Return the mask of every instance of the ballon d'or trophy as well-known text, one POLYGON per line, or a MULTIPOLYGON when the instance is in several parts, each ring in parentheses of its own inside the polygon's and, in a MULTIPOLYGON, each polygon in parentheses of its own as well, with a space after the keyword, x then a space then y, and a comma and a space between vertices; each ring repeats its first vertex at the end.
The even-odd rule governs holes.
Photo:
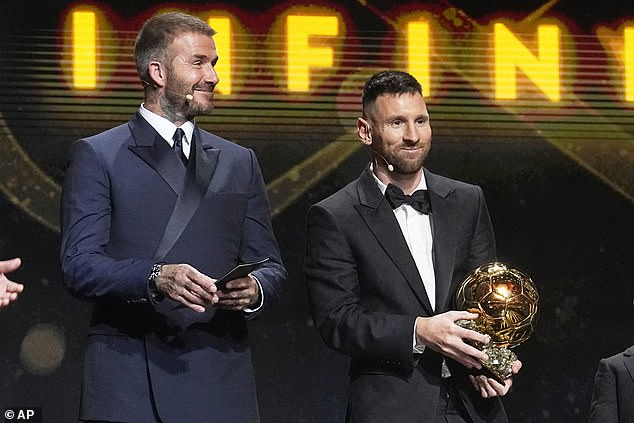
POLYGON ((457 324, 465 328, 489 335, 491 341, 487 344, 474 343, 471 344, 488 355, 488 361, 481 363, 486 374, 502 383, 512 375, 512 363, 518 358, 510 349, 526 341, 532 335, 539 313, 539 295, 531 278, 519 270, 500 262, 492 262, 479 267, 469 273, 457 290, 455 298, 456 308, 479 314, 475 320, 459 319, 457 324))

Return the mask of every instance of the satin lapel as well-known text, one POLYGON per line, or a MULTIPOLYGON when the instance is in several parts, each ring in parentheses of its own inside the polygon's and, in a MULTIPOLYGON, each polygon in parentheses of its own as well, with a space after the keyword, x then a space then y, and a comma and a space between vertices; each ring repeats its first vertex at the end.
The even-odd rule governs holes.
POLYGON ((137 113, 128 124, 134 139, 134 144, 128 148, 159 174, 163 180, 167 183, 176 194, 179 194, 183 188, 185 171, 182 165, 167 142, 137 113))
POLYGON ((184 189, 178 198, 171 215, 162 238, 154 254, 155 259, 162 260, 169 252, 179 238, 198 208, 206 192, 218 162, 219 149, 215 149, 207 140, 202 138, 200 132, 196 126, 192 143, 193 147, 188 164, 184 189))
POLYGON ((195 160, 196 166, 195 170, 196 180, 196 184, 200 187, 206 188, 208 186, 217 167, 220 150, 214 147, 208 138, 203 138, 197 125, 194 132, 195 146, 195 160))
MULTIPOLYGON (((428 298, 421 278, 413 258, 404 238, 402 232, 390 206, 381 194, 381 193, 368 167, 362 174, 359 179, 358 189, 360 204, 355 207, 379 243, 401 272, 419 300, 429 315, 434 314, 428 298)), ((389 275, 385 275, 386 283, 389 283, 389 275)))
POLYGON ((436 283, 436 312, 441 313, 449 309, 452 299, 447 297, 452 288, 452 270, 454 266, 456 242, 456 219, 459 219, 452 195, 452 189, 432 174, 424 170, 432 209, 431 218, 433 241, 433 253, 434 271, 436 283))
POLYGON ((628 371, 630 376, 634 382, 634 346, 629 347, 624 353, 624 364, 628 371))

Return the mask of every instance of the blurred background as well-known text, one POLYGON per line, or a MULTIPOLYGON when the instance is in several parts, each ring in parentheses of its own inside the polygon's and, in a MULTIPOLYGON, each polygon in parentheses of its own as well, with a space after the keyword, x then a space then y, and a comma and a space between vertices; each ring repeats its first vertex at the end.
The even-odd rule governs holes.
POLYGON ((214 114, 198 119, 201 127, 256 151, 266 179, 277 235, 290 278, 283 305, 250 324, 262 422, 335 423, 345 419, 348 359, 325 348, 310 319, 302 271, 305 215, 308 207, 357 177, 370 158, 357 139, 355 130, 364 80, 379 69, 398 69, 412 72, 423 84, 434 133, 432 152, 425 166, 435 172, 483 186, 496 233, 499 258, 530 274, 541 294, 542 310, 535 335, 515 350, 525 366, 504 401, 512 422, 586 422, 598 359, 615 354, 634 343, 634 32, 634 4, 613 0, 599 2, 510 0, 415 2, 391 1, 273 1, 189 2, 24 0, 4 3, 0 21, 0 260, 20 256, 24 265, 9 277, 26 285, 18 302, 0 312, 0 407, 41 407, 44 422, 76 422, 85 336, 91 305, 70 297, 61 283, 58 269, 59 197, 67 150, 73 141, 127 121, 139 106, 143 93, 132 62, 133 39, 145 18, 165 10, 183 10, 209 21, 217 31, 220 82, 214 114))

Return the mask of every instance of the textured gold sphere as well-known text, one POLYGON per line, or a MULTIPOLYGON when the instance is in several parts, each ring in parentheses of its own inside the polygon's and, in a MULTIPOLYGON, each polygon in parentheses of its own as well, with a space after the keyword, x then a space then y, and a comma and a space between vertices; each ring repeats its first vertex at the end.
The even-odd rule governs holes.
POLYGON ((457 290, 455 298, 457 310, 468 310, 479 314, 478 318, 473 322, 477 331, 489 335, 491 339, 489 345, 497 347, 507 347, 511 348, 524 342, 532 335, 539 313, 539 298, 537 290, 531 278, 521 271, 500 262, 493 262, 479 267, 468 274, 457 290))

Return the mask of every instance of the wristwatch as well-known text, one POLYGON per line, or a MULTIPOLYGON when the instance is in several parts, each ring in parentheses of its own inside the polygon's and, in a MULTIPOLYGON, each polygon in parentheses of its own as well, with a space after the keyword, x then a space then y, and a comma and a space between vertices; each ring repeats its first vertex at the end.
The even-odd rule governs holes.
POLYGON ((159 290, 156 284, 156 279, 160 276, 162 267, 164 263, 155 263, 152 267, 148 280, 148 286, 149 290, 150 298, 154 303, 161 301, 165 296, 159 290))

